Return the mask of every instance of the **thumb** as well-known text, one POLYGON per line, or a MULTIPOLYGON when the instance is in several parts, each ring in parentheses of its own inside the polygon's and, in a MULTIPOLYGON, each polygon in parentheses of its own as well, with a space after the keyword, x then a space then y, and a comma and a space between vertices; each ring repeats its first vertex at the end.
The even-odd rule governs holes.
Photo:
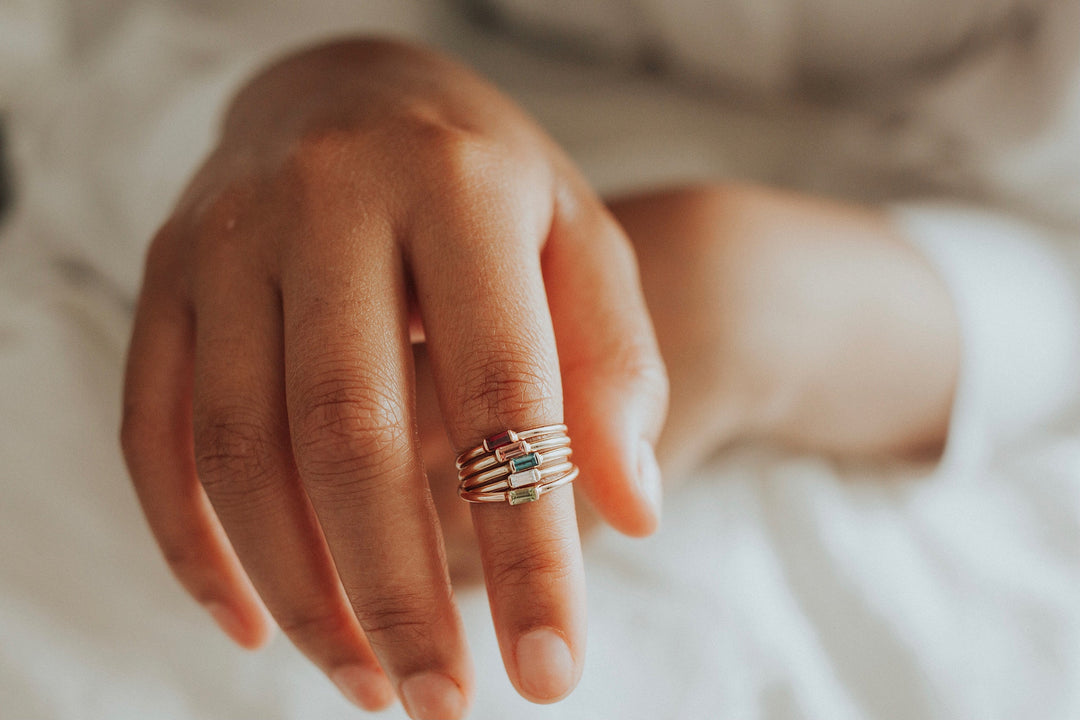
POLYGON ((631 244, 618 224, 591 191, 569 201, 563 194, 556 206, 552 227, 542 258, 546 285, 562 372, 565 417, 576 444, 575 461, 582 470, 578 484, 600 515, 618 531, 639 537, 652 533, 660 522, 661 480, 654 449, 666 415, 668 392, 667 376, 640 285, 637 264, 631 244))

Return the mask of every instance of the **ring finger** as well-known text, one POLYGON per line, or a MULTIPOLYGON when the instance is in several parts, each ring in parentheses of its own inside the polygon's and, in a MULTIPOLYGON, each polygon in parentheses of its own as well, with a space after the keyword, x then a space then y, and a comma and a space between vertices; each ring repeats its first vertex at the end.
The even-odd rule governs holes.
MULTIPOLYGON (((539 259, 539 241, 551 219, 544 213, 507 213, 501 218, 487 206, 484 213, 464 211, 455 217, 486 217, 482 226, 459 221, 429 223, 422 227, 439 228, 439 237, 421 230, 413 240, 410 256, 434 374, 450 438, 459 452, 477 445, 484 438, 507 429, 522 430, 563 422, 559 365, 539 259)), ((564 486, 542 495, 537 501, 512 507, 505 503, 484 503, 473 506, 473 518, 480 543, 491 608, 502 654, 512 682, 523 696, 535 702, 554 702, 572 691, 580 675, 584 652, 585 607, 583 567, 571 488, 564 486)))

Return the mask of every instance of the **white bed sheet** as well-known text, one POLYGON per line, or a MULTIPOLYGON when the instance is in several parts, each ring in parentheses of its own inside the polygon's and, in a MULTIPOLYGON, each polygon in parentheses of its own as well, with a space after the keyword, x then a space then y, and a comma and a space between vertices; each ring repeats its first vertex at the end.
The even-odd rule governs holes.
MULTIPOLYGON (((582 685, 566 702, 545 708, 518 699, 504 676, 481 591, 460 596, 480 677, 474 718, 770 718, 1061 719, 1080 717, 1080 422, 1075 418, 990 454, 963 474, 935 473, 931 467, 842 466, 809 457, 748 448, 718 459, 666 502, 667 523, 656 537, 641 542, 602 532, 586 547, 590 609, 589 653, 582 685)), ((197 42, 175 40, 186 31, 210 38, 230 28, 177 15, 161 2, 111 18, 119 27, 73 57, 67 42, 80 27, 58 2, 0 5, 0 23, 36 7, 21 49, 30 69, 17 82, 0 67, 0 87, 16 100, 17 157, 23 174, 21 205, 0 236, 0 720, 273 719, 346 718, 359 714, 281 638, 256 655, 233 648, 171 579, 142 520, 115 445, 122 361, 142 245, 209 138, 209 120, 228 89, 264 50, 254 45, 224 61, 197 42)), ((469 51, 522 79, 521 93, 604 187, 729 174, 788 180, 801 174, 790 153, 831 123, 813 112, 775 117, 729 111, 649 82, 607 77, 603 94, 582 80, 581 69, 541 66, 479 32, 466 38, 469 51), (603 136, 590 133, 580 115, 618 113, 603 136)), ((430 33, 418 4, 370 3, 373 26, 419 36, 430 33)), ((268 45, 338 27, 333 12, 293 32, 263 33, 268 45)))

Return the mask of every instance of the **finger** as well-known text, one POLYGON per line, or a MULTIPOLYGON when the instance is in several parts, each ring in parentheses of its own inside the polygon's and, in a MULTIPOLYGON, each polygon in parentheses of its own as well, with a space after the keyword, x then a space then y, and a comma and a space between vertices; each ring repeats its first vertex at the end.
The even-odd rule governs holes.
POLYGON ((226 251, 209 262, 232 271, 227 275, 219 274, 196 287, 197 326, 194 401, 195 452, 200 479, 249 577, 275 619, 294 644, 336 683, 346 697, 361 707, 373 710, 387 706, 393 699, 393 691, 350 608, 314 514, 299 481, 292 461, 285 408, 281 317, 278 293, 255 267, 244 267, 245 260, 226 251))
MULTIPOLYGON (((504 213, 483 203, 442 208, 444 220, 419 225, 410 254, 434 374, 449 435, 458 452, 476 445, 483 438, 508 428, 521 430, 563 421, 558 358, 539 264, 539 240, 544 235, 548 217, 498 190, 512 211, 504 213)), ((583 570, 571 488, 562 487, 527 505, 513 506, 497 503, 474 506, 472 514, 481 547, 489 597, 503 658, 512 682, 523 696, 537 702, 552 702, 571 692, 580 675, 584 653, 585 608, 583 570)))
POLYGON ((288 412, 297 467, 320 522, 355 614, 413 718, 458 718, 465 713, 473 679, 461 624, 452 596, 435 513, 424 475, 413 412, 413 386, 403 269, 394 241, 387 233, 360 231, 343 239, 316 227, 302 250, 287 263, 283 281, 288 412))
POLYGON ((252 649, 265 643, 273 626, 241 567, 197 479, 192 444, 193 322, 174 270, 177 265, 170 239, 164 232, 151 248, 133 330, 126 370, 121 441, 127 466, 147 521, 172 571, 190 594, 208 610, 221 627, 236 643, 252 649))
POLYGON ((667 377, 640 285, 635 257, 630 243, 614 219, 587 190, 577 195, 585 201, 559 203, 543 258, 563 373, 567 423, 574 427, 579 449, 574 456, 583 471, 579 485, 599 513, 615 528, 632 536, 653 533, 659 522, 662 494, 660 473, 654 449, 665 418, 668 393, 667 377))

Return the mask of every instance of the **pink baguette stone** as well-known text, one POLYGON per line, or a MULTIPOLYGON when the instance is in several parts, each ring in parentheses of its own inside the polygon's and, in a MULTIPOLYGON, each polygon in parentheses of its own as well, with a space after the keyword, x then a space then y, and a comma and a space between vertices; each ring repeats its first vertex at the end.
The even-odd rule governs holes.
POLYGON ((489 437, 484 440, 483 445, 486 452, 491 452, 497 448, 517 442, 518 438, 515 432, 511 430, 506 430, 489 437))
POLYGON ((514 444, 495 448, 495 456, 498 462, 502 462, 531 453, 532 449, 527 441, 521 440, 514 444))

